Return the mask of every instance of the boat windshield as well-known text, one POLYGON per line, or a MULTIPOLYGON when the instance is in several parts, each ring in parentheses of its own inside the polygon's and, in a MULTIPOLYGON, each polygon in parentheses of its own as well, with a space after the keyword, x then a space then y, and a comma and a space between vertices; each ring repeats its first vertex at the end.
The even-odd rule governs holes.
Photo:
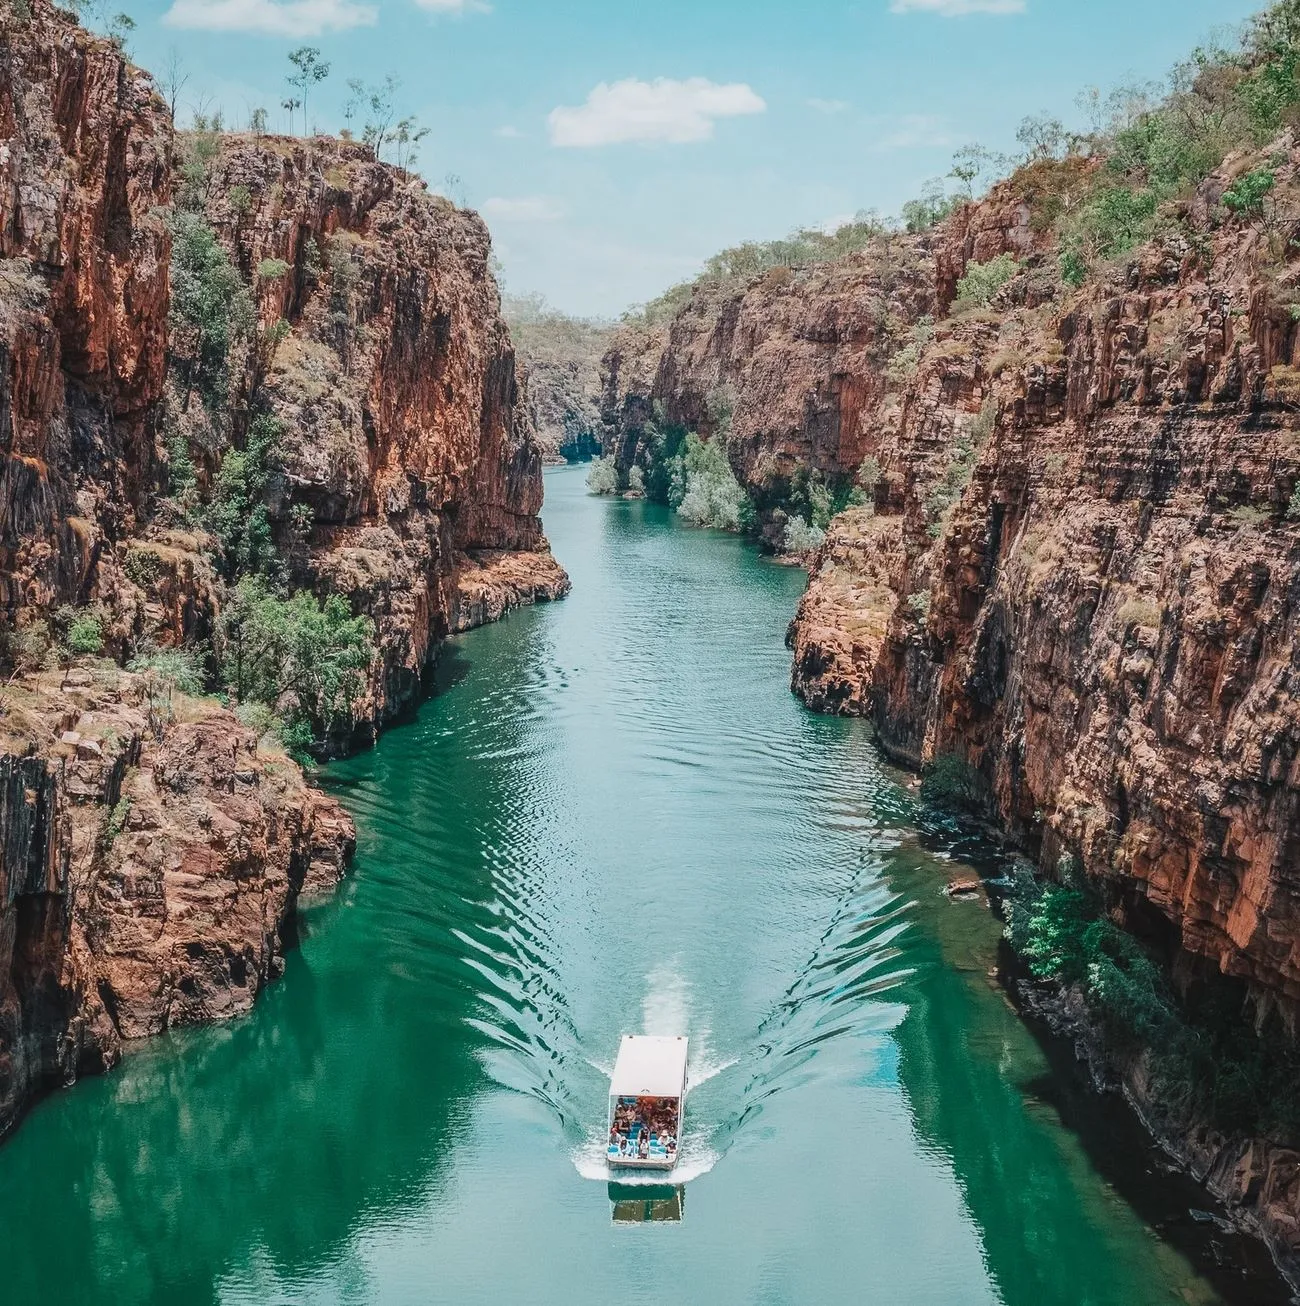
POLYGON ((673 1097, 641 1096, 621 1096, 614 1098, 607 1154, 612 1159, 670 1162, 676 1159, 680 1121, 680 1099, 673 1097))

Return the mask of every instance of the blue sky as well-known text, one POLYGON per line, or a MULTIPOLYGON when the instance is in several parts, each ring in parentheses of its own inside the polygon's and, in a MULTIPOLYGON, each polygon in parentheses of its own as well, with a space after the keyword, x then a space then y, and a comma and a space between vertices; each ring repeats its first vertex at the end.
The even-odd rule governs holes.
POLYGON ((539 292, 566 312, 611 316, 693 274, 709 253, 742 240, 776 237, 800 225, 821 225, 871 206, 889 214, 948 168, 953 148, 971 141, 1010 151, 1021 118, 1045 110, 1077 123, 1074 97, 1085 85, 1156 78, 1217 27, 1237 25, 1259 6, 1252 0, 661 0, 422 0, 124 0, 137 25, 130 47, 137 61, 157 72, 174 47, 190 78, 181 95, 183 123, 195 102, 221 106, 229 123, 241 123, 252 106, 265 105, 281 130, 288 51, 304 43, 318 46, 333 72, 311 98, 311 119, 323 130, 338 130, 349 76, 376 83, 391 71, 401 79, 400 107, 430 127, 418 165, 431 184, 486 214, 510 292, 539 292))

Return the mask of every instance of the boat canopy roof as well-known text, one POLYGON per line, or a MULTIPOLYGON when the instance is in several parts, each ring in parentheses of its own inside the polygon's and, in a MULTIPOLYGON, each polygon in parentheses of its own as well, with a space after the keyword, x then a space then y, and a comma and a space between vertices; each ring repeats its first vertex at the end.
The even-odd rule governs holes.
POLYGON ((679 1098, 683 1095, 686 1073, 688 1039, 684 1036, 642 1036, 626 1035, 622 1038, 611 1082, 610 1096, 621 1097, 649 1096, 679 1098))

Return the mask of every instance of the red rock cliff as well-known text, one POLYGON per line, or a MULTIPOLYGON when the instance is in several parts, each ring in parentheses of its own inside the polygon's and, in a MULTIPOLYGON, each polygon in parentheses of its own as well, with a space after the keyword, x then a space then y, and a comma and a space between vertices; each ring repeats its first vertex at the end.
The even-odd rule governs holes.
POLYGON ((449 632, 466 627, 457 593, 462 573, 483 585, 486 565, 502 554, 518 555, 495 570, 501 589, 497 611, 566 593, 568 579, 551 556, 541 528, 541 456, 516 372, 515 357, 489 265, 490 240, 481 219, 426 191, 423 182, 371 159, 365 147, 327 140, 225 137, 207 183, 206 216, 254 286, 263 328, 283 321, 289 332, 266 358, 250 357, 247 386, 256 386, 285 429, 284 479, 273 513, 283 525, 295 504, 310 507, 314 522, 300 580, 320 593, 337 592, 375 620, 381 657, 373 677, 368 718, 376 725, 413 699, 436 647, 449 632), (273 276, 258 275, 270 261, 287 270, 273 276))
MULTIPOLYGON (((479 219, 425 193, 421 184, 343 143, 222 137, 208 163, 205 215, 248 282, 264 332, 234 357, 229 411, 179 406, 172 365, 192 346, 169 328, 171 238, 167 212, 179 181, 169 118, 147 75, 44 0, 32 0, 31 18, 0 17, 0 648, 11 663, 16 632, 29 635, 62 604, 95 605, 112 655, 211 636, 226 593, 209 536, 161 498, 177 430, 191 439, 201 480, 244 438, 254 400, 281 420, 285 445, 267 508, 283 541, 310 510, 310 527, 285 554, 289 583, 340 595, 375 621, 378 657, 358 713, 365 735, 414 695, 442 637, 568 587, 540 532, 541 466, 489 266, 488 234, 479 219)), ((59 675, 22 664, 0 693, 0 1134, 39 1091, 113 1064, 123 1040, 243 1011, 280 967, 286 928, 301 892, 337 881, 355 838, 346 813, 306 784, 295 762, 212 700, 173 695, 101 658, 59 675)))
MULTIPOLYGON (((1043 189, 1068 187, 1080 161, 1036 164, 924 236, 899 237, 828 267, 769 276, 729 293, 699 291, 658 338, 624 336, 606 358, 606 413, 630 466, 652 413, 707 432, 709 389, 732 384, 736 414, 726 448, 739 478, 759 497, 764 460, 845 473, 872 458, 869 504, 834 519, 791 631, 794 688, 813 708, 870 717, 886 750, 915 767, 952 754, 971 765, 1002 828, 1050 872, 1065 851, 1077 856, 1121 920, 1163 949, 1181 978, 1208 968, 1244 981, 1260 1014, 1277 1009, 1294 1029, 1300 1007, 1300 332, 1293 309, 1300 270, 1292 243, 1280 257, 1261 221, 1233 215, 1220 201, 1227 184, 1260 162, 1233 157, 1181 209, 1179 223, 1081 290, 1067 288, 1034 214, 1043 189), (963 272, 1008 252, 1020 267, 987 307, 951 307, 963 272)), ((1266 1141, 1199 1138, 1186 1145, 1226 1198, 1243 1206, 1293 1267, 1300 1242, 1295 1153, 1266 1141)), ((1298 150, 1284 137, 1269 156, 1281 209, 1299 213, 1298 150)))

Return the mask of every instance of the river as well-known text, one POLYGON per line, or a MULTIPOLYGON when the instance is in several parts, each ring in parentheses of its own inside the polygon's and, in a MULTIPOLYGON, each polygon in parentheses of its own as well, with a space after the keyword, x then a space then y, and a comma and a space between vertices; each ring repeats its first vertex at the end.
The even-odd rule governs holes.
POLYGON ((577 469, 547 473, 546 526, 575 583, 571 598, 453 641, 439 664, 437 696, 369 753, 330 767, 324 778, 357 815, 356 870, 334 898, 307 909, 284 977, 244 1020, 144 1043, 112 1074, 45 1099, 0 1152, 1 1296, 6 1302, 625 1303, 1119 1306, 1283 1300, 1267 1275, 1248 1281, 1194 1190, 1165 1175, 1122 1111, 1097 1105, 1061 1073, 991 980, 1000 925, 981 903, 949 903, 940 889, 975 851, 918 808, 905 779, 884 767, 863 724, 811 715, 790 696, 784 632, 805 580, 729 536, 684 528, 654 506, 590 498, 577 469), (601 1161, 607 1076, 621 1031, 689 1033, 693 1090, 675 1185, 610 1188, 601 1161))

